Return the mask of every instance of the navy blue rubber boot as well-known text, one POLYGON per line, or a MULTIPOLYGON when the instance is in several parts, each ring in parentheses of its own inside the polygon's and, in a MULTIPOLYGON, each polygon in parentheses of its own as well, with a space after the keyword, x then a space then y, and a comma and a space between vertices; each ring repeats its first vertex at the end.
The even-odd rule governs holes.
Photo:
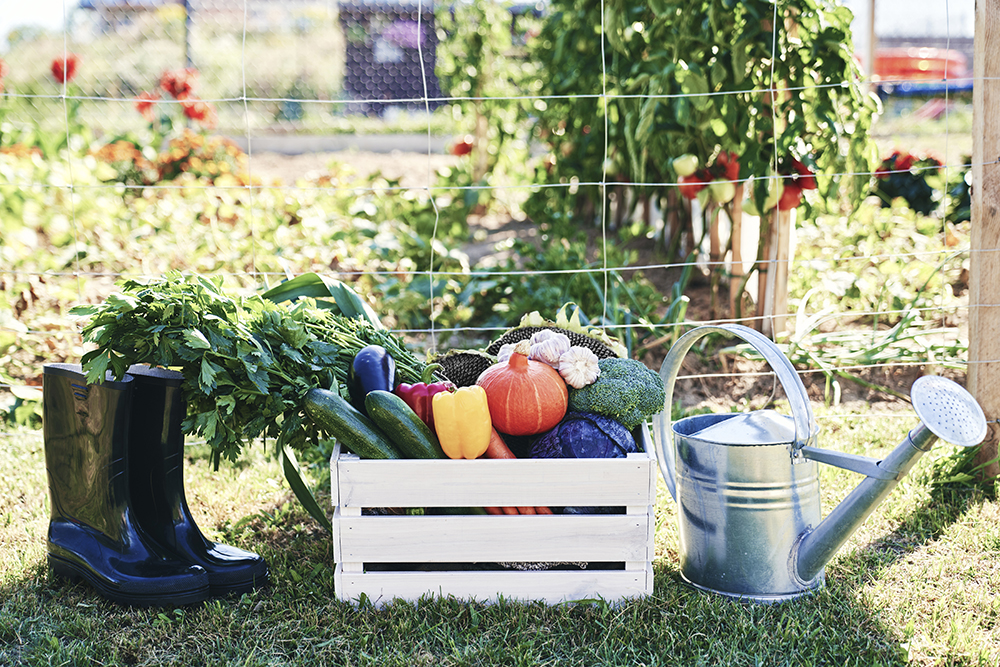
POLYGON ((137 522, 133 509, 129 476, 128 443, 132 389, 131 379, 88 384, 78 365, 54 364, 43 367, 43 434, 51 504, 51 512, 47 538, 47 560, 55 576, 86 582, 106 599, 128 606, 176 606, 201 602, 209 597, 209 576, 203 568, 180 559, 158 545, 137 522))
POLYGON ((186 410, 182 387, 183 375, 179 372, 142 365, 129 367, 127 374, 132 377, 133 390, 129 444, 129 474, 134 486, 132 499, 136 518, 142 528, 161 545, 182 559, 198 565, 208 572, 211 596, 239 595, 269 584, 269 569, 265 560, 256 554, 227 545, 213 542, 204 537, 191 514, 186 500, 183 477, 184 459, 184 435, 181 427, 186 410))

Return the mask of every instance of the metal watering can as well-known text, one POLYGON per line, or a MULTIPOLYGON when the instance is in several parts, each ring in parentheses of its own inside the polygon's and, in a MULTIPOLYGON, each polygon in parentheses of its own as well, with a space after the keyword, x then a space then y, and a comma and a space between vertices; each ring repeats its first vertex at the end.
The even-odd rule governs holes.
POLYGON ((661 473, 678 507, 682 577, 695 587, 724 595, 772 603, 801 596, 823 585, 825 564, 938 438, 962 446, 974 446, 985 438, 987 427, 983 410, 966 390, 950 380, 934 376, 920 377, 911 387, 911 403, 921 422, 897 447, 882 460, 815 447, 818 431, 805 388, 790 362, 768 338, 748 327, 733 324, 698 327, 679 338, 660 367, 666 390, 665 411, 653 418, 653 433, 661 473), (684 357, 697 340, 715 331, 741 337, 766 359, 783 387, 791 407, 791 417, 766 410, 746 413, 706 414, 684 418, 671 425, 670 413, 674 385, 684 357), (867 476, 824 520, 821 515, 817 461, 833 465, 867 476))

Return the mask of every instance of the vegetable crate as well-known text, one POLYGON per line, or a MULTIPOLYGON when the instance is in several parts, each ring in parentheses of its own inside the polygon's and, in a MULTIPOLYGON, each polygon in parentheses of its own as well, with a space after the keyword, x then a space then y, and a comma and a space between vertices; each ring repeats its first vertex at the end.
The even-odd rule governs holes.
POLYGON ((363 460, 336 447, 331 462, 334 511, 333 526, 336 595, 342 600, 355 600, 364 593, 376 606, 397 598, 414 601, 427 594, 495 601, 499 598, 544 601, 548 603, 601 598, 608 601, 651 594, 653 590, 654 517, 657 465, 647 426, 635 433, 643 451, 620 459, 363 460), (572 507, 609 507, 613 513, 596 514, 504 515, 453 514, 395 515, 364 513, 365 508, 454 508, 519 506, 572 507))

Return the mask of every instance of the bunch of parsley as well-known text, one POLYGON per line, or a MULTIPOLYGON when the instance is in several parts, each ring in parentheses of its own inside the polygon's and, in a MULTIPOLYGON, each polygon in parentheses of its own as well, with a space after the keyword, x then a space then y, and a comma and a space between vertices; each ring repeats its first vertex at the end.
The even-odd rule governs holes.
POLYGON ((368 344, 381 344, 394 357, 400 381, 419 382, 424 367, 392 333, 318 307, 313 300, 305 298, 289 303, 274 303, 258 295, 246 297, 226 295, 219 280, 173 273, 149 282, 124 281, 119 292, 108 297, 102 304, 75 308, 72 314, 90 318, 83 328, 84 339, 97 347, 83 355, 82 363, 90 383, 102 382, 108 372, 120 380, 132 363, 177 368, 184 376, 183 387, 189 410, 183 425, 185 433, 202 436, 213 448, 217 459, 237 460, 244 444, 262 436, 276 438, 278 447, 285 445, 301 450, 318 435, 315 425, 303 415, 303 398, 312 387, 346 386, 348 368, 356 352, 368 344))

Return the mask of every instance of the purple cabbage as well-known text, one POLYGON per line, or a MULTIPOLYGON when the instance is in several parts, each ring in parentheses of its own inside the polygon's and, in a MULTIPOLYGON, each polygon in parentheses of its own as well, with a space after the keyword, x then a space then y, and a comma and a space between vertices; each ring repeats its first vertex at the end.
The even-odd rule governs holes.
POLYGON ((613 419, 592 413, 578 412, 569 412, 557 426, 542 436, 532 445, 530 453, 531 458, 623 458, 629 453, 637 452, 636 443, 631 433, 620 423, 613 419))

